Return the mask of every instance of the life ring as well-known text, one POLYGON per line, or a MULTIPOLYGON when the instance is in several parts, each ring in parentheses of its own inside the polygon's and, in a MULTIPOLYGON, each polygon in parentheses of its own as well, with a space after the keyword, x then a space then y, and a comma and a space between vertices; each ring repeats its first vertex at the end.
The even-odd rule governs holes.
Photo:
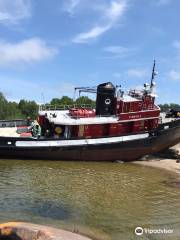
POLYGON ((62 132, 62 128, 61 127, 57 127, 56 126, 55 131, 57 134, 61 134, 62 132))
POLYGON ((105 104, 107 105, 111 104, 111 99, 107 98, 106 100, 105 98, 105 104))

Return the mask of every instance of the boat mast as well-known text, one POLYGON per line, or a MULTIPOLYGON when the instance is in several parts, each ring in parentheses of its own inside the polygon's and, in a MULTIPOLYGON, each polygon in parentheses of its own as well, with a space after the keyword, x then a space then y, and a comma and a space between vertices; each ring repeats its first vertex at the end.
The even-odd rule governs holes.
POLYGON ((154 62, 152 72, 151 82, 150 86, 150 90, 151 96, 155 97, 156 95, 156 90, 155 92, 156 84, 154 80, 156 75, 158 74, 156 70, 155 72, 156 63, 155 59, 154 62))
POLYGON ((150 87, 151 89, 153 87, 153 83, 154 79, 157 74, 157 72, 155 70, 156 65, 156 61, 154 59, 154 62, 152 72, 151 82, 150 87))

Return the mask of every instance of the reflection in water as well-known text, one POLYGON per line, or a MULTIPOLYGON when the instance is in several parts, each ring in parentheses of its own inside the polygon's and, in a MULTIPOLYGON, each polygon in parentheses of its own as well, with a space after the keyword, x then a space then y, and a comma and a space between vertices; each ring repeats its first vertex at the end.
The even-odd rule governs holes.
MULTIPOLYGON (((57 227, 61 227, 75 231, 79 231, 103 240, 108 239, 116 240, 121 239, 125 240, 135 239, 134 231, 135 227, 139 226, 153 228, 165 227, 174 228, 173 240, 178 239, 180 226, 180 189, 172 188, 163 183, 172 175, 162 170, 128 164, 106 163, 93 163, 42 161, 32 161, 0 160, 0 221, 2 222, 15 220, 28 221, 35 223, 51 225, 57 227)), ((166 239, 165 236, 154 236, 153 239, 166 239)), ((142 239, 152 239, 149 235, 142 239)))

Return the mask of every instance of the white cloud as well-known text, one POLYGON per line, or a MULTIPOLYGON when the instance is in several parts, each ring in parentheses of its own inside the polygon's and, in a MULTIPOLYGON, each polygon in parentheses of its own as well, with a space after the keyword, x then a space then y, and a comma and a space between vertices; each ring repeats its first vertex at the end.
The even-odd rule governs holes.
POLYGON ((177 63, 178 65, 180 61, 180 41, 174 41, 172 44, 175 49, 176 53, 175 51, 176 57, 175 55, 175 60, 177 63))
POLYGON ((112 28, 117 21, 122 17, 127 7, 127 4, 125 0, 116 0, 112 1, 111 0, 110 4, 103 7, 99 8, 101 15, 101 22, 103 18, 103 23, 99 23, 97 24, 89 30, 85 32, 81 33, 74 37, 73 42, 78 43, 86 43, 90 40, 94 39, 100 36, 112 28))
POLYGON ((103 50, 108 53, 112 55, 110 57, 116 58, 120 58, 129 56, 133 54, 136 50, 135 48, 128 48, 121 46, 107 46, 109 47, 105 47, 103 50))
POLYGON ((127 71, 127 75, 131 77, 142 78, 147 76, 147 70, 143 69, 139 69, 135 68, 136 69, 130 69, 127 71))
POLYGON ((79 4, 80 4, 81 0, 66 0, 64 6, 64 11, 68 12, 70 15, 73 15, 76 8, 79 4))
POLYGON ((180 80, 180 72, 174 71, 176 70, 171 70, 168 75, 168 76, 170 80, 179 82, 180 80))
POLYGON ((106 14, 109 19, 113 22, 117 20, 119 20, 117 19, 123 15, 127 5, 125 1, 111 1, 110 7, 106 10, 106 14))
POLYGON ((16 24, 21 20, 25 19, 31 16, 31 4, 30 0, 0 0, 0 23, 5 24, 16 24))
POLYGON ((73 40, 74 43, 85 43, 89 41, 89 39, 93 39, 99 36, 105 32, 111 27, 109 26, 96 26, 87 32, 81 33, 76 36, 73 40))
POLYGON ((161 6, 163 5, 167 5, 171 3, 173 1, 171 0, 156 0, 156 5, 161 6))
POLYGON ((180 50, 180 41, 174 41, 173 44, 174 47, 178 50, 180 50))
POLYGON ((10 43, 8 42, 0 41, 0 64, 3 65, 8 65, 16 63, 28 63, 35 62, 50 58, 54 56, 57 52, 57 49, 47 46, 46 42, 45 41, 38 38, 32 38, 16 43, 10 43))

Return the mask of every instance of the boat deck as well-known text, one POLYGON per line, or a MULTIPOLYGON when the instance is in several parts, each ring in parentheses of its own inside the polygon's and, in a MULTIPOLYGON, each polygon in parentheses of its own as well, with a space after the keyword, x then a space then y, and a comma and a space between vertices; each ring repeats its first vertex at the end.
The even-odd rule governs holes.
POLYGON ((0 127, 0 136, 3 137, 20 137, 20 134, 17 133, 17 127, 0 127))
POLYGON ((118 117, 114 115, 110 116, 103 116, 87 117, 75 118, 70 115, 68 110, 63 110, 59 111, 49 111, 45 112, 43 111, 38 113, 41 115, 42 115, 46 114, 49 121, 55 124, 66 125, 76 125, 93 124, 98 124, 113 123, 117 123, 118 121, 118 117))
POLYGON ((166 116, 166 113, 161 113, 160 116, 162 120, 162 123, 168 123, 173 121, 177 119, 175 118, 168 118, 164 117, 166 116))
MULTIPOLYGON (((16 127, 0 127, 0 136, 3 137, 27 137, 27 135, 24 135, 20 134, 17 130, 19 129, 16 127)), ((118 121, 116 117, 112 116, 113 117, 89 118, 88 120, 89 120, 88 124, 95 124, 95 122, 99 124, 110 122, 116 123, 118 121)), ((166 115, 165 113, 161 113, 160 115, 162 123, 164 124, 172 122, 178 119, 175 118, 166 118, 165 115, 166 115)), ((61 113, 61 121, 64 123, 67 121, 67 112, 65 109, 64 114, 63 116, 61 113), (66 120, 64 119, 62 118, 66 118, 66 120)), ((87 122, 87 118, 82 118, 78 119, 78 124, 83 124, 85 120, 87 125, 87 122)), ((68 123, 70 124, 72 124, 72 122, 73 121, 76 121, 76 124, 74 123, 76 126, 77 122, 77 119, 74 119, 69 116, 68 119, 68 123), (73 120, 72 121, 69 123, 69 119, 73 120)), ((59 117, 57 117, 57 122, 54 121, 56 121, 54 117, 53 116, 49 116, 49 120, 50 119, 52 118, 52 122, 57 123, 58 125, 59 117)), ((32 136, 28 136, 31 137, 32 139, 32 136)))

